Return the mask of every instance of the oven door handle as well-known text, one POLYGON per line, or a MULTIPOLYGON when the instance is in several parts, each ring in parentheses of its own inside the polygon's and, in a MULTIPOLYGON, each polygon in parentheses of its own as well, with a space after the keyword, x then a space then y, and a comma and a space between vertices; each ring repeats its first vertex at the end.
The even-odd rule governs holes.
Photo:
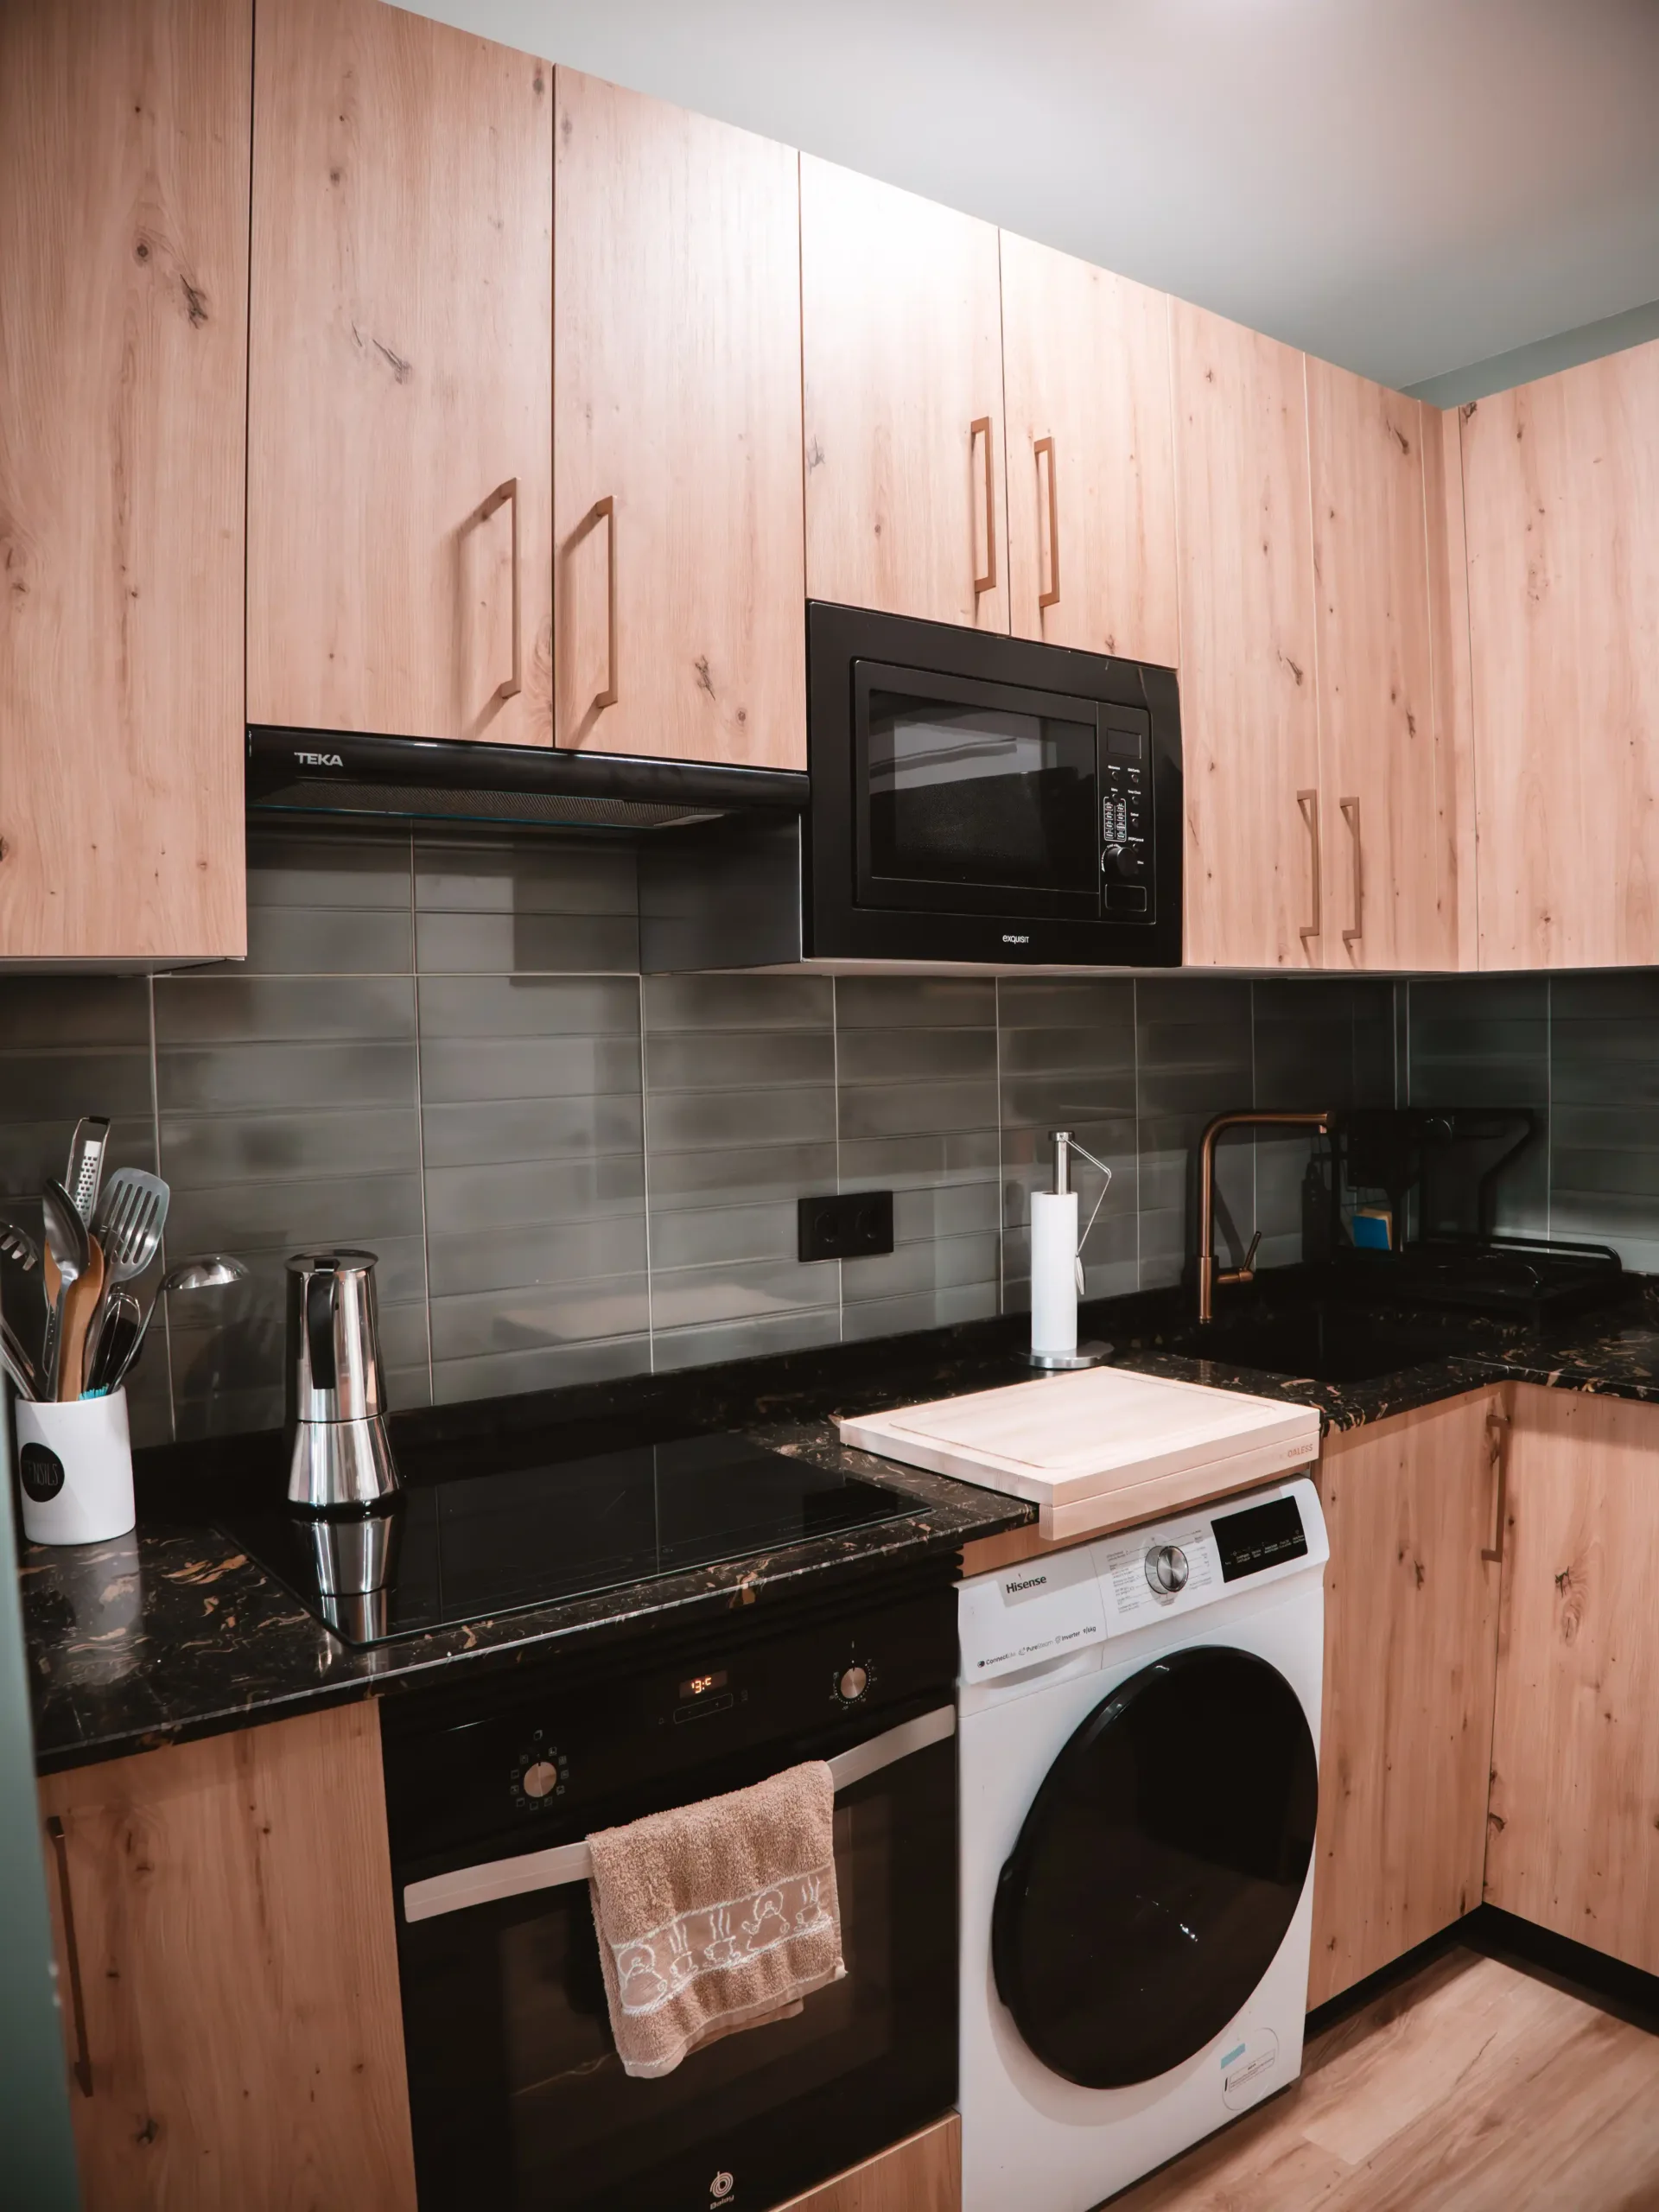
MULTIPOLYGON (((404 1916, 411 1923, 497 1900, 588 1880, 593 1868, 586 1840, 479 1864, 404 1885, 404 1916)), ((957 1732, 956 1707, 948 1705, 912 1719, 836 1756, 828 1762, 836 1792, 848 1789, 904 1758, 950 1738, 957 1732)))

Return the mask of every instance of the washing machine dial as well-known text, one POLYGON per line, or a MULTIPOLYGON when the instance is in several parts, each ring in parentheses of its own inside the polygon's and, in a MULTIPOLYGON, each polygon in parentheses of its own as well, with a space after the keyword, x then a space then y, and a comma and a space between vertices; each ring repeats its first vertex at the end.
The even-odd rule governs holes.
POLYGON ((1184 1588, 1188 1580, 1189 1567, 1185 1552, 1177 1545, 1163 1543, 1152 1545, 1147 1552, 1144 1563, 1147 1580, 1153 1591, 1159 1595, 1173 1595, 1184 1588))

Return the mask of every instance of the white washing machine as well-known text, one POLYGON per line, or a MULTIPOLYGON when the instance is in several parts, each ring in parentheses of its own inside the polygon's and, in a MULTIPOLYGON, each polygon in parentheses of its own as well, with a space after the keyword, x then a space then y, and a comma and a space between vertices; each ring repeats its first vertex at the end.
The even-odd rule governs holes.
POLYGON ((1313 1484, 1299 1478, 965 1582, 960 1596, 961 2102, 964 2212, 1085 2212, 1294 2078, 1300 2071, 1309 1958, 1327 1539, 1313 1484))

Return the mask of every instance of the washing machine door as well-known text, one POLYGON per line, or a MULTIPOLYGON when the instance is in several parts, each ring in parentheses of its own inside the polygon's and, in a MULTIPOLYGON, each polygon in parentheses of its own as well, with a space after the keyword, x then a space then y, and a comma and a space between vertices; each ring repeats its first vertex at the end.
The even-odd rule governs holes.
POLYGON ((1283 1675, 1262 1659, 1231 1648, 1197 1647, 1165 1656, 1120 1684, 1077 1730, 1048 1773, 1001 1877, 992 1925, 995 1986, 1029 2048, 1052 2071, 1083 2086, 1113 2088, 1151 2079, 1190 2057, 1229 2024, 1263 1977, 1288 1929, 1309 1870, 1317 1815, 1317 1753, 1300 1702, 1283 1675))

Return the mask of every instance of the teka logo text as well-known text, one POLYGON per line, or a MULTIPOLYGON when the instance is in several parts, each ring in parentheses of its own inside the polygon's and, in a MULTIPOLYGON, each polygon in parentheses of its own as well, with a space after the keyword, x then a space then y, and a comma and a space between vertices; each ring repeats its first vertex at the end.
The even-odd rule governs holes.
POLYGON ((296 761, 302 766, 315 767, 343 767, 343 760, 340 755, 334 753, 301 751, 296 753, 296 761))
POLYGON ((1010 1580, 1005 1586, 1007 1594, 1013 1595, 1045 1586, 1048 1578, 1045 1573, 1021 1580, 1010 1580))
POLYGON ((1028 944, 1031 941, 1029 933, 1003 932, 1001 939, 1004 944, 1020 945, 1028 944))

